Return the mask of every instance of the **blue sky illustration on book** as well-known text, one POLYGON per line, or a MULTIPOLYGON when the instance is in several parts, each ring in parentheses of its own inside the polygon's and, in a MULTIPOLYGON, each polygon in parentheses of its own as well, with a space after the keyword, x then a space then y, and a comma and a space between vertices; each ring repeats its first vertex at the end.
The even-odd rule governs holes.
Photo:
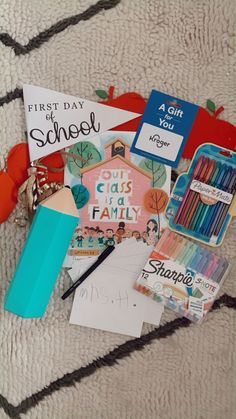
POLYGON ((167 225, 163 214, 170 194, 170 183, 171 171, 169 167, 162 164, 129 152, 135 133, 131 132, 109 131, 90 139, 83 141, 72 146, 69 151, 71 154, 68 158, 65 173, 65 184, 70 185, 80 214, 80 222, 75 232, 69 251, 70 256, 96 256, 108 245, 115 244, 132 237, 148 244, 155 244, 162 229, 167 225))

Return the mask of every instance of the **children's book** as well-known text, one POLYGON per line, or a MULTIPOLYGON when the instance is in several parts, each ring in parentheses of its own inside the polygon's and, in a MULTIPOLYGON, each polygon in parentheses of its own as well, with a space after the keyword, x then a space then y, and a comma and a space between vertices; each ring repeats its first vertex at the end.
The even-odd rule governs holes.
POLYGON ((130 238, 134 238, 148 245, 155 245, 166 223, 164 213, 170 195, 171 168, 158 162, 131 153, 130 149, 135 133, 131 132, 108 131, 95 137, 91 140, 81 141, 70 148, 65 173, 65 184, 71 187, 80 216, 80 221, 77 227, 68 252, 69 257, 78 258, 99 255, 107 245, 113 245, 118 244, 130 238))

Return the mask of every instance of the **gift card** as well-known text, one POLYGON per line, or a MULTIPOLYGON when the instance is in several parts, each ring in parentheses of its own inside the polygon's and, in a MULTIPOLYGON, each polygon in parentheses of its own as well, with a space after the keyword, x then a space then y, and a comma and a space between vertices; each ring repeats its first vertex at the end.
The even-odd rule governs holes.
POLYGON ((152 90, 139 127, 134 139, 131 149, 132 152, 149 158, 173 167, 177 167, 197 114, 199 106, 168 95, 155 90, 152 90))

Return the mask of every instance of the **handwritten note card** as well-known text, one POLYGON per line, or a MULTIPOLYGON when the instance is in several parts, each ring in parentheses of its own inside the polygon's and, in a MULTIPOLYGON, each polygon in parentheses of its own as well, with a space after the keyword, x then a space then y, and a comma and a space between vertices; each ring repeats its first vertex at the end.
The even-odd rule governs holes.
MULTIPOLYGON (((75 295, 70 319, 70 323, 79 325, 137 337, 141 335, 143 322, 159 325, 160 320, 163 310, 163 305, 151 300, 134 290, 133 286, 150 253, 150 248, 145 245, 134 240, 131 245, 130 241, 119 244, 114 251, 87 279, 82 285, 77 288, 75 295)), ((88 267, 86 264, 93 262, 88 260, 86 262, 81 260, 81 270, 78 272, 73 266, 70 272, 72 279, 77 279, 88 267)), ((80 262, 75 265, 80 267, 80 262)))

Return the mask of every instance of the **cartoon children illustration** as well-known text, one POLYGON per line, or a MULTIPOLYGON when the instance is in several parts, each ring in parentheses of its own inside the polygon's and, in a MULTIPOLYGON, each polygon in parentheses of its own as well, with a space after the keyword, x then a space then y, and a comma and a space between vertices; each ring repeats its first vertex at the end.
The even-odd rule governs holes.
POLYGON ((145 231, 142 232, 142 237, 143 243, 147 243, 148 235, 149 234, 145 231))
POLYGON ((116 230, 117 243, 121 243, 122 241, 122 239, 125 234, 124 230, 119 228, 116 230))
POLYGON ((94 239, 96 235, 96 231, 92 226, 90 229, 89 227, 88 234, 88 247, 94 247, 94 239))
POLYGON ((135 229, 132 233, 132 237, 136 238, 136 239, 138 242, 141 238, 140 232, 136 230, 135 229))
POLYGON ((149 219, 147 223, 147 235, 148 233, 147 243, 150 245, 155 245, 157 237, 157 233, 158 229, 157 221, 154 219, 149 219))
POLYGON ((126 229, 125 232, 125 238, 127 239, 132 237, 132 231, 130 229, 126 229))
POLYGON ((71 248, 73 249, 75 246, 76 239, 74 235, 73 237, 70 244, 71 248))
POLYGON ((158 229, 157 222, 155 219, 149 219, 147 223, 147 233, 151 232, 149 231, 153 231, 157 232, 158 229))
POLYGON ((123 222, 119 222, 118 229, 116 231, 117 243, 121 243, 123 238, 125 235, 125 223, 123 222))
POLYGON ((125 230, 125 222, 121 221, 122 222, 119 222, 118 228, 125 230))
POLYGON ((84 236, 82 234, 82 230, 83 229, 79 228, 77 229, 76 230, 76 236, 75 238, 77 242, 77 246, 80 248, 82 247, 83 243, 84 236))
POLYGON ((86 225, 83 229, 83 234, 84 238, 87 238, 88 236, 89 227, 87 226, 86 225))
POLYGON ((103 246, 104 244, 105 239, 104 235, 104 231, 103 231, 99 229, 97 232, 98 242, 99 246, 103 246))
POLYGON ((147 244, 150 245, 155 245, 157 240, 157 236, 155 231, 151 231, 148 233, 147 244))
POLYGON ((108 246, 112 246, 112 245, 114 246, 115 245, 114 234, 114 230, 110 228, 106 229, 106 238, 105 245, 108 246))

